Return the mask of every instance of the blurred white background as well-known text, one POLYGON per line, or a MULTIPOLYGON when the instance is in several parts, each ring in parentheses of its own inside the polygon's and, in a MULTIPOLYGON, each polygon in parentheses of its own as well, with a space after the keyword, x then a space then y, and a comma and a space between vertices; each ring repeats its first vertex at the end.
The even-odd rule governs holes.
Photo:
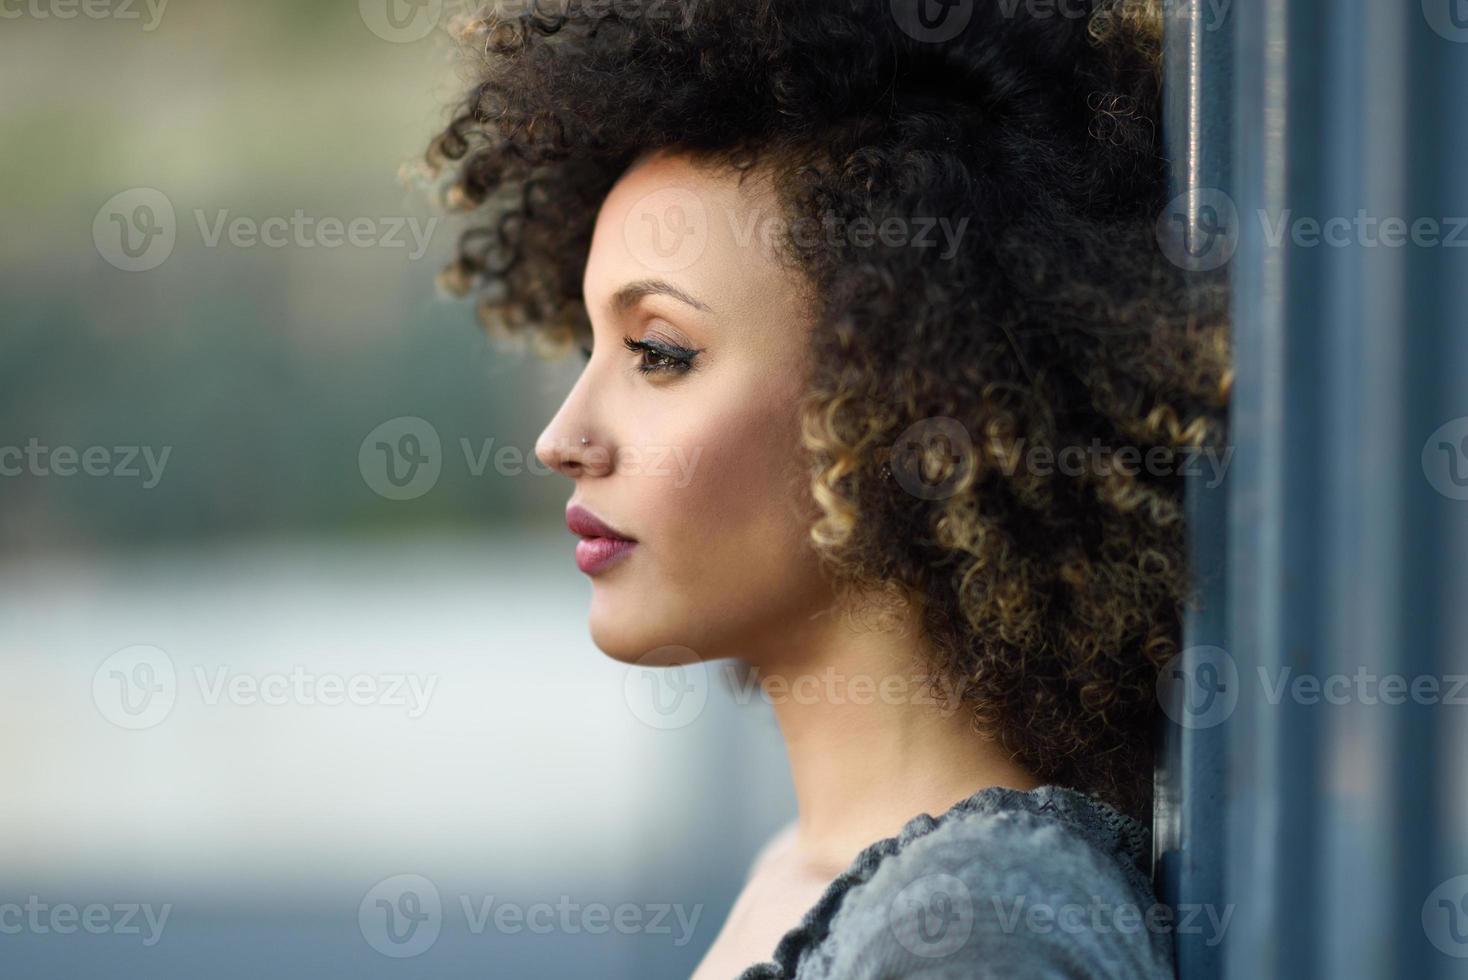
MULTIPOLYGON (((0 716, 6 801, 0 813, 0 860, 6 870, 1 901, 172 907, 156 945, 140 911, 141 935, 37 932, 0 936, 9 976, 522 976, 684 976, 712 939, 754 850, 791 813, 782 751, 767 704, 741 697, 716 668, 681 677, 690 701, 670 715, 674 678, 610 662, 589 643, 583 619, 588 590, 571 563, 569 534, 552 532, 229 545, 101 559, 32 561, 0 571, 0 621, 5 638, 0 716), (442 899, 441 933, 421 955, 401 959, 377 954, 359 918, 359 904, 378 882, 406 873, 428 879, 442 899), (151 647, 158 702, 131 718, 119 710, 118 676, 137 679, 113 654, 138 645, 151 647), (498 903, 571 905, 548 933, 481 917, 488 897, 498 903), (638 906, 647 925, 665 904, 665 927, 593 933, 586 905, 638 906), (319 682, 330 674, 358 684, 356 704, 319 682), (646 681, 668 677, 658 693, 646 681)), ((133 710, 144 704, 141 684, 128 688, 133 710)))

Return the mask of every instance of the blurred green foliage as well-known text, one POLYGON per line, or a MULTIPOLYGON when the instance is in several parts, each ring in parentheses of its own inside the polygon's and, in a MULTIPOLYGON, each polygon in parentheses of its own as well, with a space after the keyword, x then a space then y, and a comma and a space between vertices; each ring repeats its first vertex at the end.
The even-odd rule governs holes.
POLYGON ((167 473, 155 489, 115 476, 0 475, 0 555, 54 548, 99 548, 218 536, 355 531, 554 518, 567 491, 552 476, 471 471, 461 440, 477 455, 488 440, 526 453, 576 367, 496 349, 480 334, 468 306, 437 296, 433 278, 461 228, 438 215, 427 192, 399 178, 443 120, 460 84, 443 30, 413 43, 390 43, 368 29, 355 3, 169 4, 151 33, 138 22, 27 17, 5 21, 0 38, 0 211, 7 229, 0 241, 0 447, 171 446, 167 473), (419 416, 433 424, 443 440, 442 475, 431 491, 413 500, 390 501, 371 491, 358 468, 358 448, 373 427, 396 416, 419 416), (132 188, 156 188, 175 211, 176 243, 158 268, 128 273, 109 264, 93 237, 93 221, 111 198, 132 188), (206 234, 221 221, 286 221, 299 212, 311 220, 372 221, 376 240, 402 221, 433 229, 426 254, 415 260, 409 247, 236 244, 206 234))

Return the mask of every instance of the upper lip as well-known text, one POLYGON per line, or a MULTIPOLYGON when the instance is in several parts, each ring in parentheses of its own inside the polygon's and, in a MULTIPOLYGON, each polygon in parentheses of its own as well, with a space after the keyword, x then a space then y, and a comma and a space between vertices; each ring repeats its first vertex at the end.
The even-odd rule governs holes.
POLYGON ((636 539, 615 530, 590 511, 579 505, 570 505, 566 511, 566 525, 572 533, 582 537, 597 537, 632 541, 636 539))

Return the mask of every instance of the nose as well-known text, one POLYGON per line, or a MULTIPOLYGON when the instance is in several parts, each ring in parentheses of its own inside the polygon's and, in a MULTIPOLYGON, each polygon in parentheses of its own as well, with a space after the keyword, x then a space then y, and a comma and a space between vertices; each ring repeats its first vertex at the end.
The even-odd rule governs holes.
POLYGON ((610 472, 611 454, 606 448, 589 436, 584 436, 574 442, 564 437, 548 437, 547 433, 542 433, 535 446, 535 455, 545 466, 573 479, 603 476, 610 472))
POLYGON ((605 439, 599 436, 595 427, 589 424, 582 383, 578 383, 536 441, 534 454, 545 466, 573 479, 608 475, 611 469, 613 454, 605 439))

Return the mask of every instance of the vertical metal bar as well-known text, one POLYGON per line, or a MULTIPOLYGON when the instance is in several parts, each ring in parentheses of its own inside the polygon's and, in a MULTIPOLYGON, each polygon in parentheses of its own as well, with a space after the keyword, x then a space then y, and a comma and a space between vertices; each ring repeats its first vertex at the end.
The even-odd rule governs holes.
MULTIPOLYGON (((1408 249, 1404 280, 1406 315, 1401 333, 1405 356, 1407 396, 1399 430, 1404 509, 1401 514, 1402 610, 1399 649, 1404 667, 1416 673, 1456 677, 1468 672, 1468 416, 1468 152, 1468 4, 1460 0, 1425 0, 1407 7, 1404 168, 1408 218, 1437 220, 1443 235, 1441 245, 1408 249)), ((1397 725, 1393 822, 1384 830, 1402 845, 1394 850, 1392 892, 1399 896, 1390 925, 1397 942, 1391 953, 1405 975, 1468 978, 1468 789, 1463 778, 1467 703, 1408 704, 1397 725)))
MULTIPOLYGON (((1231 5, 1191 0, 1166 6, 1164 65, 1164 133, 1171 173, 1172 209, 1178 210, 1186 228, 1198 227, 1200 209, 1222 192, 1226 197, 1231 179, 1233 71, 1231 5)), ((1163 723, 1154 799, 1154 851, 1158 896, 1172 908, 1223 907, 1225 729, 1214 725, 1181 725, 1174 710, 1163 723)), ((1190 531, 1190 556, 1199 600, 1187 613, 1180 666, 1184 677, 1194 677, 1207 650, 1227 647, 1226 525, 1228 486, 1205 473, 1188 478, 1187 503, 1190 531)), ((1217 980, 1222 974, 1222 944, 1209 932, 1179 932, 1174 936, 1178 975, 1189 980, 1217 980)))
MULTIPOLYGON (((1236 104, 1234 194, 1240 217, 1238 248, 1231 266, 1235 376, 1229 433, 1236 448, 1233 463, 1229 542, 1230 644, 1241 683, 1247 690, 1264 647, 1265 620, 1277 615, 1270 600, 1279 587, 1278 570, 1280 448, 1272 435, 1280 430, 1280 383, 1275 374, 1283 362, 1282 269, 1267 261, 1256 223, 1245 220, 1250 208, 1277 204, 1283 192, 1283 148, 1277 135, 1285 130, 1282 6, 1261 0, 1236 11, 1236 104)), ((1229 726, 1228 800, 1226 895, 1236 903, 1224 952, 1227 977, 1263 980, 1279 974, 1265 966, 1274 960, 1271 944, 1278 912, 1274 902, 1274 848, 1266 847, 1278 822, 1277 801, 1269 786, 1277 735, 1267 727, 1273 719, 1259 716, 1257 701, 1242 692, 1229 726)))

